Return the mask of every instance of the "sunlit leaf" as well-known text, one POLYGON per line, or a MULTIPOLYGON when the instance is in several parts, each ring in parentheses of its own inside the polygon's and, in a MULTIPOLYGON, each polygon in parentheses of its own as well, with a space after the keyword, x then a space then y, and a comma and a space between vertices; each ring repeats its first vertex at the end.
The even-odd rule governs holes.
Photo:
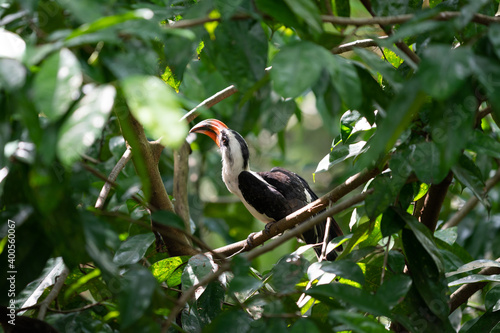
POLYGON ((169 147, 178 147, 184 140, 188 132, 188 127, 186 122, 179 122, 183 115, 177 97, 170 87, 159 78, 151 76, 129 76, 121 82, 122 86, 129 108, 136 119, 144 126, 145 130, 153 136, 153 139, 159 139, 162 144, 169 147))
POLYGON ((481 282, 500 282, 500 274, 490 275, 473 274, 466 277, 455 280, 449 283, 448 286, 452 287, 453 286, 464 284, 474 283, 481 282))
POLYGON ((34 80, 34 92, 39 111, 44 114, 50 119, 55 121, 61 118, 67 111, 71 104, 79 98, 80 94, 80 87, 83 81, 83 76, 81 70, 80 64, 76 56, 68 49, 63 48, 57 53, 52 54, 43 62, 41 67, 34 80))

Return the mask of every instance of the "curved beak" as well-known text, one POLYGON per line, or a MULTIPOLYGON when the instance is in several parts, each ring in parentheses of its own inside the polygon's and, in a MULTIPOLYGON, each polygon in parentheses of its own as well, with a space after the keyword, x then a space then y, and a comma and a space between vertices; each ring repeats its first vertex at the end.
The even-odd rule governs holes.
POLYGON ((208 119, 199 123, 192 128, 188 133, 201 133, 206 135, 210 137, 220 147, 219 137, 222 130, 228 128, 224 123, 216 119, 208 119))

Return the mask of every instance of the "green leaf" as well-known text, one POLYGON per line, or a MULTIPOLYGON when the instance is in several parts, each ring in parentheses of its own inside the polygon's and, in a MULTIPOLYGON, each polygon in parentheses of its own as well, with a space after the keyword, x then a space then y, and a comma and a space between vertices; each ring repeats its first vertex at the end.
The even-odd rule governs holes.
POLYGON ((181 257, 177 256, 164 259, 156 262, 151 265, 150 269, 153 275, 159 283, 166 282, 167 286, 172 287, 179 285, 181 282, 182 268, 184 263, 188 261, 188 256, 183 256, 181 257))
POLYGON ((83 81, 83 77, 79 62, 77 58, 69 49, 63 48, 58 53, 54 53, 45 60, 42 65, 34 80, 34 96, 37 102, 36 105, 41 113, 45 114, 50 120, 55 121, 61 118, 67 111, 71 104, 79 98, 80 94, 80 88, 83 81))
POLYGON ((80 158, 101 134, 102 130, 106 124, 114 103, 116 91, 112 85, 104 85, 88 89, 91 90, 80 100, 71 114, 64 122, 60 129, 57 145, 57 153, 61 161, 68 166, 80 158))
POLYGON ((393 206, 389 206, 385 211, 382 216, 381 225, 380 229, 383 237, 387 237, 400 231, 405 225, 405 221, 401 217, 395 210, 393 206))
POLYGON ((221 22, 215 31, 215 40, 205 40, 203 51, 200 58, 204 61, 210 60, 217 69, 220 74, 230 83, 234 83, 241 92, 249 89, 266 75, 265 69, 267 64, 268 44, 265 33, 261 25, 251 20, 243 20, 237 21, 231 20, 221 22))
POLYGON ((395 275, 384 281, 378 290, 376 294, 379 298, 383 300, 388 304, 391 309, 399 303, 405 296, 411 287, 412 285, 412 280, 408 275, 398 274, 400 275, 395 275))
POLYGON ((17 60, 4 58, 0 58, 0 89, 4 89, 10 92, 18 89, 22 87, 25 83, 27 71, 25 67, 17 60))
POLYGON ((423 51, 422 60, 417 74, 420 81, 422 89, 428 94, 438 100, 444 101, 457 91, 465 83, 471 72, 469 61, 473 56, 471 49, 462 47, 453 49, 447 46, 441 45, 431 45, 423 51))
POLYGON ((399 15, 411 13, 415 12, 417 10, 422 8, 422 0, 411 1, 411 0, 375 0, 371 3, 376 16, 380 16, 399 15))
POLYGON ((474 162, 466 155, 462 154, 459 159, 457 164, 451 168, 454 174, 454 175, 461 183, 468 187, 481 202, 488 208, 490 207, 490 204, 486 197, 484 192, 485 184, 482 178, 481 172, 474 162))
POLYGON ((308 275, 310 280, 314 280, 318 278, 325 273, 330 273, 352 281, 357 282, 362 285, 365 283, 365 278, 362 270, 359 265, 351 261, 345 260, 337 260, 332 262, 325 261, 312 264, 308 270, 308 275))
POLYGON ((308 261, 301 256, 295 254, 291 254, 283 257, 273 268, 271 272, 272 273, 271 282, 273 288, 279 292, 284 293, 293 292, 296 288, 296 284, 299 283, 304 276, 306 272, 308 261))
POLYGON ((325 49, 311 42, 303 41, 285 46, 274 58, 272 62, 272 67, 270 74, 274 89, 277 93, 284 97, 289 97, 293 98, 297 97, 308 89, 319 79, 322 69, 326 67, 332 55, 325 49))
POLYGON ((496 261, 492 260, 482 259, 478 259, 465 264, 459 268, 455 271, 446 273, 446 277, 452 276, 457 274, 466 272, 480 268, 489 267, 499 267, 500 269, 500 263, 496 261))
POLYGON ((331 76, 331 81, 333 85, 338 92, 342 99, 349 108, 354 109, 361 107, 362 103, 362 99, 358 97, 362 96, 362 91, 361 82, 355 65, 350 61, 338 55, 332 55, 330 54, 328 59, 328 65, 327 69, 331 76))
POLYGON ((225 289, 220 282, 217 280, 209 283, 204 291, 201 296, 197 299, 196 304, 198 314, 201 320, 204 324, 208 324, 220 314, 222 310, 222 305, 224 300, 225 294, 225 289))
MULTIPOLYGON (((341 310, 336 310, 329 313, 329 317, 334 320, 340 322, 345 325, 354 332, 361 333, 386 333, 387 331, 384 326, 375 319, 371 317, 368 317, 363 314, 349 311, 341 310)), ((308 331, 301 331, 304 332, 310 332, 308 331)))
POLYGON ((326 285, 321 285, 313 287, 305 292, 308 295, 327 303, 332 303, 331 297, 332 298, 340 300, 357 308, 362 311, 365 311, 377 316, 390 316, 390 311, 388 306, 379 298, 364 290, 348 285, 337 283, 331 283, 326 285))
POLYGON ((287 5, 296 16, 304 21, 316 32, 320 33, 322 30, 322 23, 320 15, 320 11, 313 0, 284 0, 287 5))
POLYGON ((320 329, 316 326, 313 320, 306 318, 299 318, 292 326, 290 332, 291 333, 305 333, 303 332, 312 333, 321 333, 320 329))
POLYGON ((449 283, 448 286, 450 287, 458 285, 465 284, 481 282, 500 282, 500 274, 490 275, 473 274, 466 277, 458 279, 449 283))
POLYGON ((17 60, 21 61, 24 55, 26 48, 26 42, 18 35, 10 31, 2 29, 0 32, 0 44, 2 47, 0 50, 0 58, 4 58, 17 60))
POLYGON ((486 309, 495 312, 500 310, 500 285, 495 285, 486 293, 485 300, 485 305, 486 309))
MULTIPOLYGON (((198 283, 206 276, 214 271, 215 268, 217 267, 213 260, 207 256, 200 254, 194 256, 190 258, 182 274, 181 280, 182 284, 182 289, 183 291, 187 290, 198 283)), ((195 297, 198 298, 204 290, 205 290, 206 286, 201 286, 197 291, 195 297)))
POLYGON ((457 227, 447 228, 449 229, 436 230, 434 233, 434 237, 438 238, 447 243, 450 245, 453 245, 457 239, 458 236, 457 231, 457 227))
POLYGON ((359 142, 345 145, 341 143, 336 145, 331 151, 330 154, 326 155, 319 163, 314 173, 319 173, 327 171, 336 165, 352 157, 355 157, 362 153, 366 144, 365 140, 359 142))
POLYGON ((370 219, 374 219, 385 211, 395 200, 397 196, 399 189, 395 188, 394 184, 392 182, 391 178, 385 175, 380 175, 375 178, 371 183, 369 187, 374 189, 374 193, 366 197, 365 202, 365 209, 367 214, 370 219))
POLYGON ((361 57, 364 62, 376 71, 382 75, 383 79, 387 81, 391 85, 395 92, 399 91, 402 88, 403 80, 399 72, 396 71, 394 67, 387 62, 382 60, 378 55, 365 49, 356 48, 354 50, 357 55, 361 57))
MULTIPOLYGON (((439 251, 432 246, 432 240, 425 235, 419 228, 411 229, 404 228, 402 234, 403 249, 408 263, 408 267, 412 274, 413 284, 417 287, 418 292, 432 312, 443 321, 447 321, 449 313, 448 298, 447 294, 448 290, 445 278, 443 272, 443 265, 441 260, 437 261, 434 256, 440 256, 439 251)), ((422 224, 415 222, 425 228, 422 224)), ((411 223, 415 227, 414 222, 411 223)))
POLYGON ((154 211, 151 215, 152 220, 159 223, 167 226, 176 228, 181 230, 185 230, 185 226, 184 222, 181 217, 174 213, 169 211, 164 210, 160 210, 158 211, 154 211))
POLYGON ((86 34, 92 33, 109 28, 118 24, 126 22, 131 20, 142 19, 151 19, 154 15, 153 11, 149 9, 143 8, 117 15, 102 17, 89 24, 85 24, 74 30, 66 39, 67 40, 86 34))
POLYGON ((148 233, 146 234, 141 234, 133 236, 124 241, 120 246, 116 252, 113 259, 114 263, 120 266, 134 264, 138 262, 143 258, 146 252, 149 247, 155 240, 155 235, 152 233, 148 233))
POLYGON ((445 178, 449 171, 449 170, 441 161, 440 154, 435 143, 431 142, 421 142, 409 146, 410 153, 408 161, 420 181, 429 184, 438 184, 445 178))
POLYGON ((121 83, 127 103, 133 115, 155 139, 160 139, 160 142, 165 146, 173 148, 179 147, 186 138, 188 131, 188 126, 186 122, 179 122, 183 115, 177 97, 171 88, 158 77, 150 76, 130 76, 121 81, 121 83))
POLYGON ((249 332, 252 328, 251 324, 256 323, 249 314, 242 310, 234 310, 233 309, 224 312, 212 321, 209 325, 205 327, 203 331, 209 333, 220 333, 218 332, 236 333, 249 332))
POLYGON ((151 272, 144 268, 141 267, 136 269, 131 270, 124 274, 123 284, 121 288, 118 300, 118 304, 120 312, 121 324, 123 328, 130 326, 143 316, 151 304, 153 294, 157 286, 157 283, 151 272))
POLYGON ((350 5, 350 1, 348 0, 335 0, 335 4, 336 14, 339 16, 346 17, 350 17, 351 11, 350 5))
POLYGON ((475 152, 479 154, 484 154, 494 158, 500 159, 500 142, 495 139, 489 135, 479 130, 474 130, 474 136, 470 137, 470 141, 467 143, 466 148, 475 152))
POLYGON ((487 332, 494 333, 498 333, 499 326, 500 320, 500 311, 492 312, 493 311, 488 311, 480 317, 471 325, 463 328, 460 332, 466 333, 487 332))

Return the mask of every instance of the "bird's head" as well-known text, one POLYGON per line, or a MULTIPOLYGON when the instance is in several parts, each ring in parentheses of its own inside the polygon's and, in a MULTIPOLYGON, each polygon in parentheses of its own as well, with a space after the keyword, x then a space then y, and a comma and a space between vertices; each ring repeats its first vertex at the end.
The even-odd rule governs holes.
POLYGON ((216 119, 208 119, 199 123, 190 130, 190 133, 200 133, 209 136, 220 147, 223 161, 226 165, 224 166, 235 170, 235 173, 238 169, 247 170, 248 168, 249 153, 247 144, 241 135, 237 132, 228 128, 224 123, 216 119))

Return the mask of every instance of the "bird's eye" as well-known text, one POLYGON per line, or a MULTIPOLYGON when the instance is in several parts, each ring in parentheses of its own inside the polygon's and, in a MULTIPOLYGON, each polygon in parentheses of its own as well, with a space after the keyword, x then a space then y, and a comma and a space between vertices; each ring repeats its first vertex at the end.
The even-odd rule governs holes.
POLYGON ((227 137, 223 137, 221 140, 222 144, 225 146, 229 145, 228 144, 228 139, 227 137))

